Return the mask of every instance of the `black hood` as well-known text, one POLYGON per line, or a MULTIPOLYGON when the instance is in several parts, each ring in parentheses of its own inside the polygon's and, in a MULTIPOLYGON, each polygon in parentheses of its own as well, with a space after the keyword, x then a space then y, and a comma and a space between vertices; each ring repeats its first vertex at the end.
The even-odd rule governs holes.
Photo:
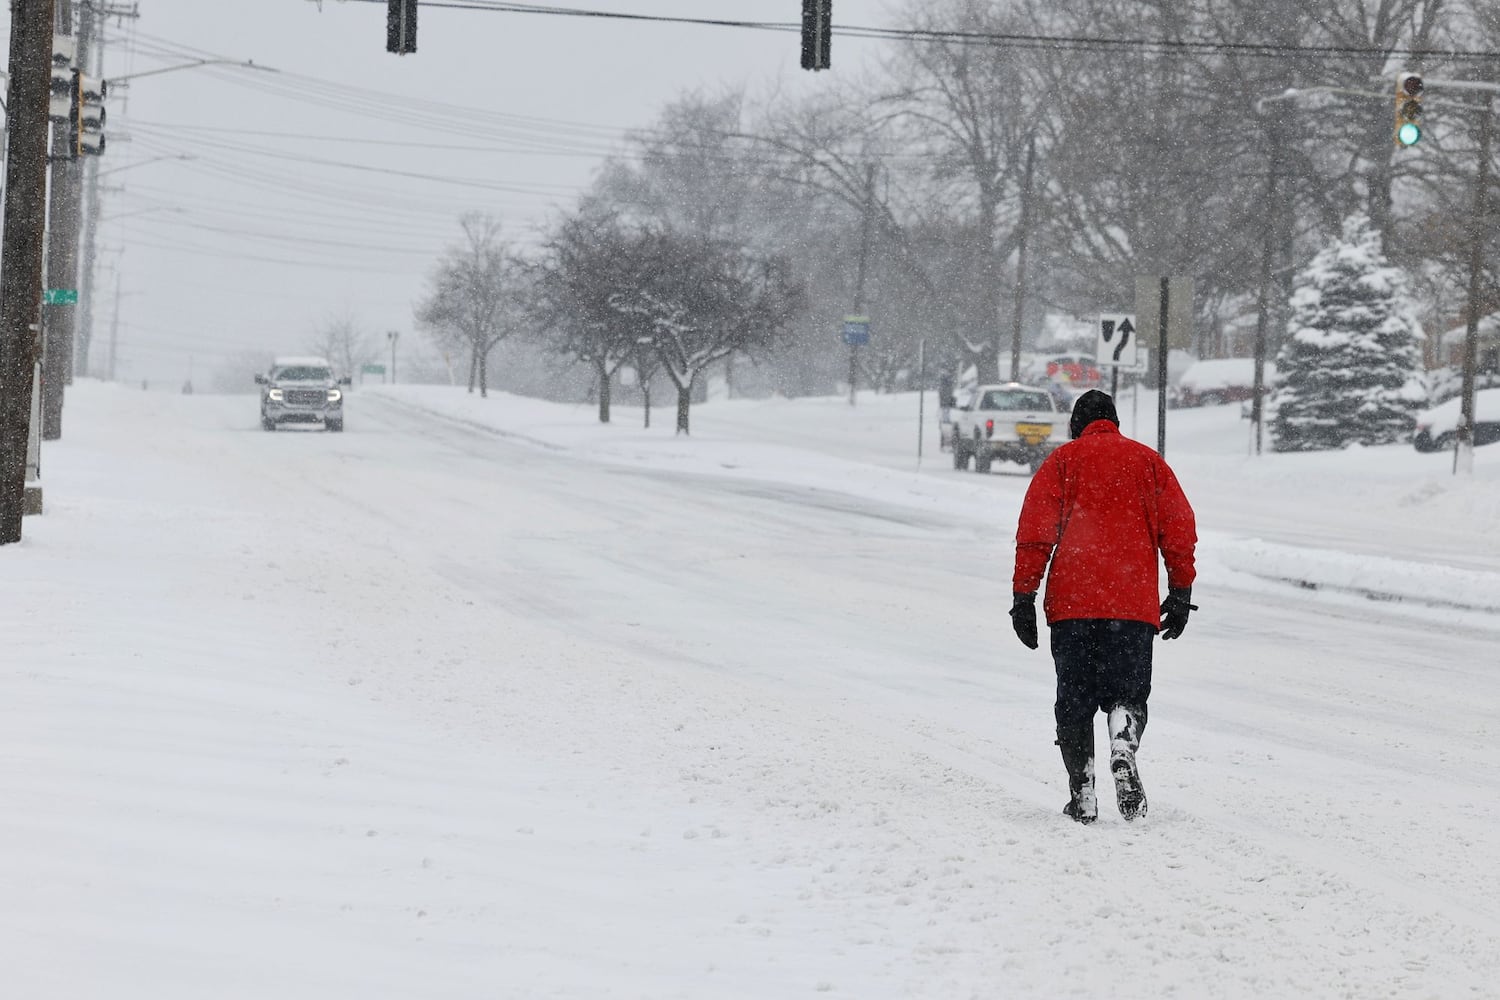
POLYGON ((1077 398, 1073 405, 1069 428, 1070 432, 1070 439, 1078 439, 1088 425, 1098 420, 1108 420, 1118 427, 1119 419, 1114 402, 1111 396, 1099 390, 1089 390, 1077 398))

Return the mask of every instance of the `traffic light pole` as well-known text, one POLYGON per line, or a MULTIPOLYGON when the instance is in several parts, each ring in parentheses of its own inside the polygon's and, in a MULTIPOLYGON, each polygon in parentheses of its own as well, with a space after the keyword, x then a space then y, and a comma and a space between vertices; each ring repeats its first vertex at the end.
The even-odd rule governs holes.
POLYGON ((3 247, 0 251, 0 395, 0 544, 20 542, 25 505, 26 452, 33 396, 32 382, 39 350, 37 333, 42 283, 47 148, 54 7, 52 0, 12 0, 7 109, 8 148, 6 152, 3 230, 3 247))
POLYGON ((1481 118, 1479 140, 1479 158, 1470 226, 1470 270, 1468 292, 1467 324, 1463 360, 1461 417, 1457 432, 1458 439, 1454 459, 1454 472, 1473 475, 1476 371, 1477 367, 1480 291, 1484 261, 1484 245, 1487 229, 1485 222, 1491 153, 1492 109, 1493 98, 1487 93, 1481 118))
POLYGON ((1483 104, 1477 108, 1481 113, 1477 170, 1469 232, 1469 278, 1467 298, 1467 320, 1463 356, 1461 410, 1454 455, 1454 474, 1473 475, 1473 433, 1476 414, 1475 401, 1482 278, 1484 266, 1484 243, 1488 231, 1485 221, 1488 208, 1487 190, 1491 168, 1494 95, 1500 91, 1500 85, 1492 82, 1427 78, 1424 84, 1446 89, 1484 92, 1483 104))

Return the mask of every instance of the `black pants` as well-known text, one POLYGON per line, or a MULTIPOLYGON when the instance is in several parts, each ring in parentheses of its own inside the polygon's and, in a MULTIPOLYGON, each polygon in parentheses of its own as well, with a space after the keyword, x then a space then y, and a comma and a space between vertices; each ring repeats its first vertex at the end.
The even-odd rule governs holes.
POLYGON ((1094 737, 1093 718, 1096 710, 1108 712, 1117 707, 1127 708, 1133 721, 1133 740, 1138 740, 1145 726, 1151 683, 1153 645, 1157 630, 1146 622, 1105 619, 1060 620, 1050 627, 1050 645, 1055 664, 1057 683, 1055 710, 1058 744, 1071 774, 1093 758, 1094 737))

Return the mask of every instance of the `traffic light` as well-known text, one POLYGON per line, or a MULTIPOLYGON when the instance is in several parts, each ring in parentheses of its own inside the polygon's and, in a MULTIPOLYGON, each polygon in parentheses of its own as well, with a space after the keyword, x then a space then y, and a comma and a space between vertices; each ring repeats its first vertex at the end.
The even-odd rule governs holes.
POLYGON ((801 67, 807 70, 822 70, 830 68, 831 34, 832 29, 831 16, 832 0, 803 0, 801 67))
POLYGON ((1401 73, 1396 76, 1395 103, 1395 143, 1402 148, 1414 146, 1421 139, 1422 133, 1421 121, 1424 84, 1420 73, 1401 73))
POLYGON ((75 70, 73 91, 74 107, 71 136, 72 142, 71 149, 75 156, 92 155, 103 155, 106 145, 104 133, 106 114, 103 102, 107 92, 107 80, 87 76, 75 70))
POLYGON ((416 41, 418 0, 388 0, 388 16, 387 51, 398 54, 416 53, 416 41))
POLYGON ((66 123, 70 121, 73 113, 73 64, 76 54, 76 43, 74 37, 57 34, 53 38, 49 107, 49 117, 53 122, 66 123))

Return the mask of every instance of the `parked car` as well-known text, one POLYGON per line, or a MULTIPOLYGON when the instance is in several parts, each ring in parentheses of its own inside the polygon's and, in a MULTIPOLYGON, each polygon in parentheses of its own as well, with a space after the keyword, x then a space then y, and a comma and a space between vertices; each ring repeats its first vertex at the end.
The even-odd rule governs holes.
POLYGON ((1047 389, 1015 383, 976 386, 952 411, 951 442, 955 469, 965 469, 972 457, 975 472, 988 473, 995 459, 1024 463, 1034 472, 1050 452, 1066 440, 1068 415, 1054 401, 1047 389))
MULTIPOLYGON (((1180 407, 1195 407, 1252 400, 1254 395, 1254 358, 1227 358, 1196 361, 1178 379, 1169 401, 1180 407)), ((1268 390, 1275 385, 1277 376, 1275 364, 1267 360, 1264 372, 1264 386, 1268 390)))
POLYGON ((1060 382, 1074 387, 1076 394, 1090 388, 1098 388, 1101 384, 1101 374, 1094 358, 1082 355, 1058 355, 1043 359, 1045 378, 1050 382, 1060 382))
POLYGON ((318 357, 282 357, 276 359, 267 373, 254 375, 255 382, 262 387, 260 412, 262 428, 267 431, 275 431, 280 424, 295 423, 321 424, 328 432, 340 432, 344 429, 343 390, 352 380, 348 377, 334 379, 329 361, 318 357))
MULTIPOLYGON (((1462 405, 1462 397, 1455 397, 1423 412, 1417 418, 1413 441, 1414 446, 1418 452, 1445 451, 1455 446, 1462 405)), ((1478 446, 1500 441, 1500 387, 1475 391, 1474 445, 1478 446)))

